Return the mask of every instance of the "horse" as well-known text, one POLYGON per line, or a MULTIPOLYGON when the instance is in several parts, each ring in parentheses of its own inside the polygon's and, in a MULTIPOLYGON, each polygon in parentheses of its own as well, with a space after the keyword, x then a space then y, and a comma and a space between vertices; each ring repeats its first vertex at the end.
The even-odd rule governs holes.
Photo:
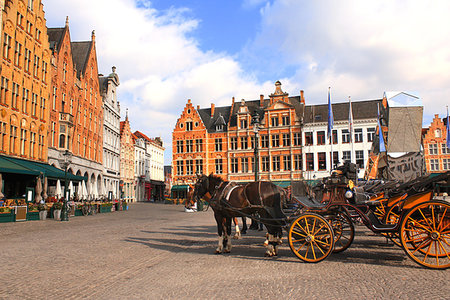
POLYGON ((282 234, 282 229, 286 224, 286 217, 282 210, 285 193, 277 186, 271 182, 263 181, 252 182, 245 185, 239 185, 234 182, 224 181, 221 177, 211 174, 209 176, 203 175, 198 175, 194 190, 194 197, 197 199, 206 198, 213 210, 215 219, 217 224, 217 230, 219 238, 218 242, 218 246, 215 252, 219 254, 224 252, 229 253, 232 247, 230 238, 231 232, 231 222, 232 218, 240 216, 249 216, 258 213, 268 231, 267 238, 268 241, 265 256, 274 256, 278 255, 278 245, 281 244, 282 234))

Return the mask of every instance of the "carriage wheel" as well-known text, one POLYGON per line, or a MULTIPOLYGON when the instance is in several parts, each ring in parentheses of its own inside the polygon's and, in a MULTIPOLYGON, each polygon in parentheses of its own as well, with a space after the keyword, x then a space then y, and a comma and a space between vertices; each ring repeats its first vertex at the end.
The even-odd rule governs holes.
POLYGON ((322 261, 332 252, 334 243, 333 230, 327 220, 321 216, 313 213, 307 213, 302 215, 293 222, 289 228, 288 237, 289 245, 291 249, 297 257, 306 262, 315 263, 322 261))
POLYGON ((429 268, 438 269, 445 269, 450 267, 450 204, 443 201, 432 200, 418 205, 414 207, 407 213, 402 222, 400 232, 400 237, 403 248, 409 257, 419 264, 429 268))
POLYGON ((387 209, 387 199, 380 201, 378 205, 376 205, 374 210, 374 214, 380 221, 384 219, 386 215, 387 209))
POLYGON ((335 215, 330 216, 329 221, 330 219, 330 225, 332 226, 334 234, 334 245, 333 252, 338 253, 343 251, 347 249, 352 243, 354 238, 355 232, 353 223, 346 213, 339 212, 335 215))
MULTIPOLYGON (((385 216, 384 220, 382 221, 386 224, 396 224, 399 222, 400 218, 400 213, 401 211, 399 205, 394 205, 396 206, 391 207, 385 216)), ((394 244, 400 247, 402 247, 399 234, 398 232, 393 232, 395 233, 383 233, 381 234, 391 239, 394 244)))

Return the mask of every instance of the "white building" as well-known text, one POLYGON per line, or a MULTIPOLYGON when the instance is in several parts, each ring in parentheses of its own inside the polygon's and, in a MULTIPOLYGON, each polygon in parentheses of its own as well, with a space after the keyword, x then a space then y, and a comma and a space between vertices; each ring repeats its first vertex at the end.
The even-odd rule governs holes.
POLYGON ((361 178, 364 174, 365 169, 371 147, 376 133, 377 119, 377 104, 381 104, 381 100, 356 101, 352 101, 353 121, 354 134, 353 143, 350 142, 349 119, 349 102, 332 104, 334 118, 333 135, 333 145, 331 145, 327 139, 328 115, 328 105, 310 105, 305 107, 304 119, 302 137, 302 152, 303 168, 304 172, 303 177, 308 180, 319 179, 330 175, 332 167, 331 160, 331 150, 333 153, 333 165, 337 165, 341 164, 345 161, 351 161, 356 163, 359 168, 358 176, 361 178))
POLYGON ((135 151, 135 172, 136 192, 135 197, 136 195, 136 201, 147 201, 146 194, 146 181, 149 181, 149 176, 147 179, 145 175, 149 174, 148 167, 150 162, 146 162, 146 144, 144 139, 136 136, 137 135, 133 134, 135 151))
POLYGON ((116 89, 120 84, 118 75, 115 73, 116 68, 112 66, 112 73, 107 76, 99 76, 100 93, 103 99, 104 113, 103 136, 103 164, 104 168, 103 177, 103 183, 105 190, 105 194, 108 195, 110 191, 115 199, 116 198, 120 197, 119 191, 120 171, 120 105, 117 99, 116 89))

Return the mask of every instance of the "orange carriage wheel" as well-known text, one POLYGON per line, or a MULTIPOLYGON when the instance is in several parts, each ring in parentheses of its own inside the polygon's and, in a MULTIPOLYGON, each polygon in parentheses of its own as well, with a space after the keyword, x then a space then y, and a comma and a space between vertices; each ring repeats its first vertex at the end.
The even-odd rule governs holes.
POLYGON ((337 214, 328 216, 327 217, 333 229, 334 237, 334 244, 333 253, 337 253, 345 251, 352 243, 354 239, 355 232, 353 223, 346 213, 338 212, 337 214))
POLYGON ((407 213, 402 221, 400 232, 400 238, 403 248, 408 256, 417 263, 423 266, 434 269, 446 269, 450 267, 450 204, 446 202, 437 200, 432 200, 415 206, 407 213))
MULTIPOLYGON (((397 224, 400 220, 400 214, 401 210, 398 204, 390 208, 382 221, 386 224, 397 224)), ((383 235, 390 238, 394 244, 400 247, 402 247, 398 231, 394 233, 382 233, 382 236, 383 235)))
POLYGON ((332 252, 334 244, 333 230, 327 220, 323 217, 314 213, 305 213, 295 220, 291 225, 288 232, 288 239, 290 248, 298 258, 306 262, 315 263, 322 261, 332 252))

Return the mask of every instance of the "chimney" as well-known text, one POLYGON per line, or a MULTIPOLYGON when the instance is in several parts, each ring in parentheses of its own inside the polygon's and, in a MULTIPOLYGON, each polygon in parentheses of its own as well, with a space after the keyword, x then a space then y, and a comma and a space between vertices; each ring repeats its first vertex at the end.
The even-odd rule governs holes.
POLYGON ((300 90, 300 102, 303 104, 305 104, 304 91, 302 90, 300 90))
POLYGON ((262 93, 260 96, 260 107, 263 107, 264 105, 264 96, 262 93))
POLYGON ((215 109, 215 104, 213 103, 211 103, 211 118, 213 118, 215 109))

